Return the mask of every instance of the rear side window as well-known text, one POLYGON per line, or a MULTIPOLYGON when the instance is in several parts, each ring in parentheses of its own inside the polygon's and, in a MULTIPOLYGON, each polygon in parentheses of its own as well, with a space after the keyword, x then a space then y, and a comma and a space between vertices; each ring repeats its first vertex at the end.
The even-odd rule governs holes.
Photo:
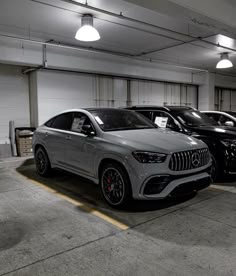
POLYGON ((51 127, 53 122, 54 122, 55 118, 53 118, 51 119, 44 124, 48 127, 51 127))
POLYGON ((72 117, 73 113, 66 113, 64 114, 58 115, 58 116, 48 121, 45 125, 52 128, 64 130, 70 130, 72 122, 72 117))

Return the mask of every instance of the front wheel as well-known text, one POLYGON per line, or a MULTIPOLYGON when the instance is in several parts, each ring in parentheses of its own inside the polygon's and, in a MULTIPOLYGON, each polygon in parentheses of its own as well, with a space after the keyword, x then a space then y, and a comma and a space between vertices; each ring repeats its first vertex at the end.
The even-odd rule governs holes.
POLYGON ((214 156, 211 153, 212 164, 210 173, 211 175, 212 181, 213 183, 217 181, 219 177, 219 167, 217 162, 214 156))
POLYGON ((47 154, 45 150, 41 147, 40 147, 36 150, 35 155, 35 161, 37 172, 42 176, 48 176, 51 171, 51 165, 47 154))
POLYGON ((127 203, 130 198, 131 194, 131 190, 129 178, 126 172, 123 168, 123 167, 118 164, 114 163, 110 163, 103 166, 100 178, 100 185, 102 194, 104 198, 109 205, 113 207, 124 207, 127 203))

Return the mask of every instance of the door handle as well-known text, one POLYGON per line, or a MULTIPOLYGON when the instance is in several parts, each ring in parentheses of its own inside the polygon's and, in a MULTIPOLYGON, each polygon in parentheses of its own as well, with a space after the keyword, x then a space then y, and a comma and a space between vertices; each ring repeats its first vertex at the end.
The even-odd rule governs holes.
POLYGON ((67 137, 66 135, 66 140, 71 140, 72 138, 69 134, 67 137))
POLYGON ((48 132, 45 132, 45 136, 47 137, 48 136, 48 132))

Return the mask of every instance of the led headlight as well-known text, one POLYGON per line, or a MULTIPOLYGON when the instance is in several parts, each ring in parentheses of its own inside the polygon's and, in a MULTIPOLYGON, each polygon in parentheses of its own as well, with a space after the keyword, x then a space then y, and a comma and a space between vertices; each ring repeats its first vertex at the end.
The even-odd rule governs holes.
POLYGON ((141 163, 161 163, 165 161, 167 156, 167 154, 159 153, 155 152, 141 151, 136 151, 132 153, 136 160, 140 162, 141 163))
POLYGON ((221 140, 221 143, 225 146, 227 147, 232 146, 236 146, 236 140, 234 139, 223 139, 225 140, 221 140))

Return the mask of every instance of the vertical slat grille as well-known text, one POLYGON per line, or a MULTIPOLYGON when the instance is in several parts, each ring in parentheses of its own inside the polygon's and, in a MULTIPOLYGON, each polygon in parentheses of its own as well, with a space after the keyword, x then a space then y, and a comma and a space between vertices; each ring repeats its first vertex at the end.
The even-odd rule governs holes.
POLYGON ((169 165, 169 168, 174 171, 179 171, 195 169, 203 166, 208 164, 208 163, 210 159, 209 150, 206 148, 202 149, 200 149, 187 151, 177 152, 173 154, 172 154, 169 165))

